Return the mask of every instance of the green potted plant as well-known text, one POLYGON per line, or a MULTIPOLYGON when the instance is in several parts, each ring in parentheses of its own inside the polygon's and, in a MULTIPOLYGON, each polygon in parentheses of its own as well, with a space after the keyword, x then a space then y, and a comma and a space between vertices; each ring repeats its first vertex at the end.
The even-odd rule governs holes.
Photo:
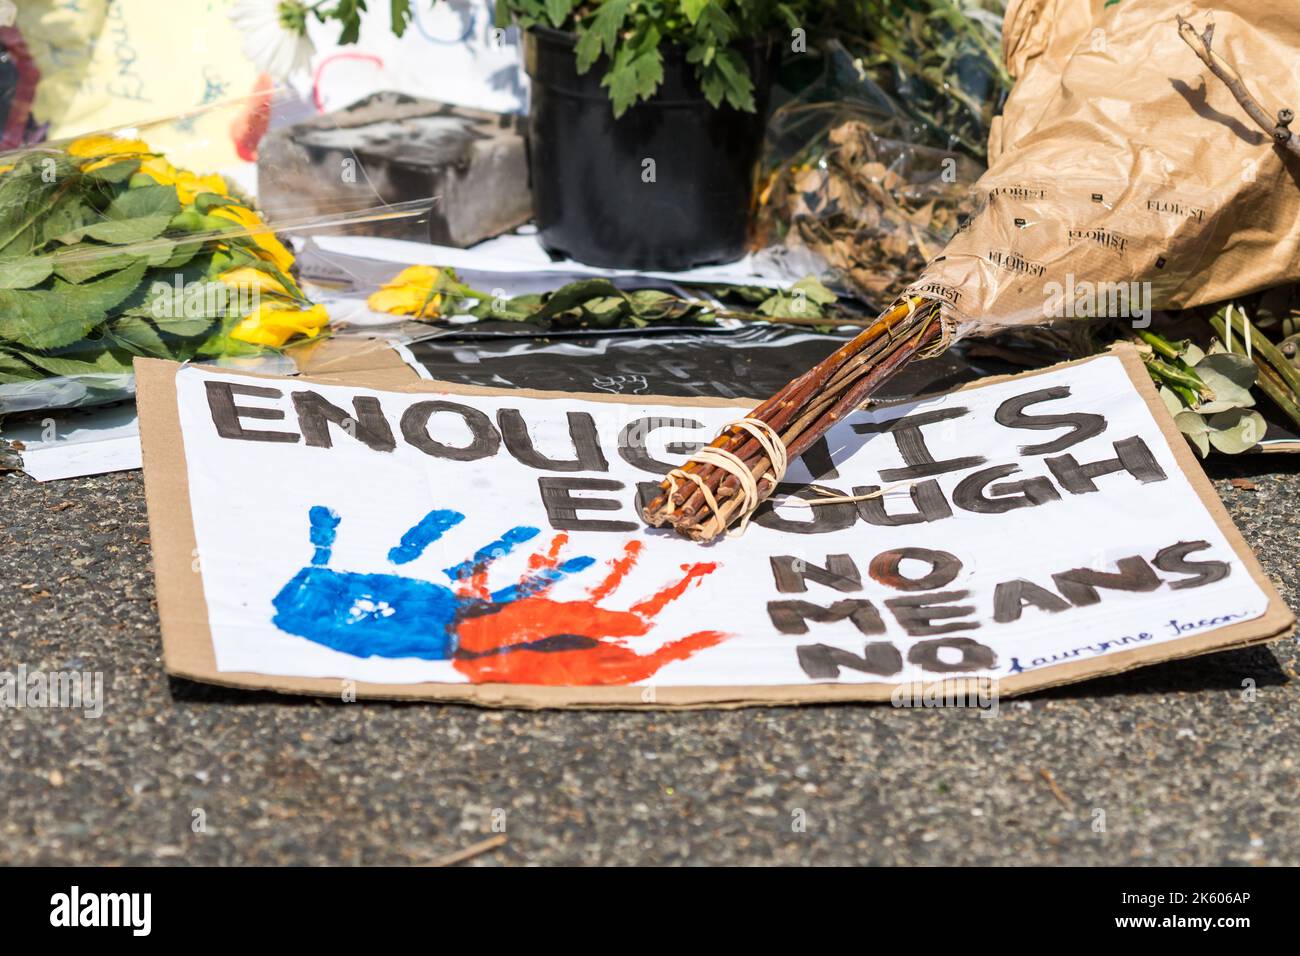
POLYGON ((529 131, 531 177, 541 242, 548 251, 605 267, 672 270, 739 258, 747 244, 754 175, 761 148, 773 68, 792 31, 800 30, 799 4, 767 0, 499 0, 497 26, 516 22, 524 31, 524 61, 531 80, 529 131))

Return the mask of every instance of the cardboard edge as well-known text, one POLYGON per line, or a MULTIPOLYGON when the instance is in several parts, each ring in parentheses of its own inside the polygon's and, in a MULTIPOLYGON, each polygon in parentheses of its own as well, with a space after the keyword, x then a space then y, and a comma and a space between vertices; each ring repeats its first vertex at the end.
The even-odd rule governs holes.
MULTIPOLYGON (((223 686, 341 699, 344 688, 354 689, 358 699, 416 700, 526 709, 549 708, 667 710, 886 701, 894 694, 897 683, 830 683, 795 685, 657 687, 651 684, 610 687, 553 687, 542 685, 446 683, 378 684, 335 678, 301 678, 217 670, 197 554, 175 381, 182 364, 154 359, 136 359, 146 489, 166 671, 174 676, 223 686), (177 524, 170 537, 163 534, 166 514, 177 524)), ((1010 697, 1158 663, 1273 641, 1290 631, 1296 620, 1237 529, 1210 482, 1168 414, 1135 349, 1125 346, 1107 353, 1028 372, 991 377, 923 397, 930 398, 1013 379, 1017 380, 1115 356, 1151 411, 1180 468, 1232 548, 1266 596, 1268 607, 1262 616, 1200 634, 1096 658, 1059 664, 997 680, 998 695, 1010 697)), ((700 405, 753 407, 755 402, 638 395, 633 403, 623 396, 471 386, 421 378, 399 387, 371 382, 371 376, 350 374, 346 383, 329 380, 331 376, 299 376, 296 381, 419 392, 593 400, 622 404, 700 405)), ((223 370, 223 374, 283 380, 282 376, 223 370)), ((950 684, 939 679, 928 687, 950 684)))
POLYGON ((162 360, 137 358, 134 363, 137 385, 137 402, 148 520, 155 577, 155 586, 162 635, 164 667, 170 673, 217 673, 202 583, 189 494, 189 484, 174 380, 181 364, 162 360))

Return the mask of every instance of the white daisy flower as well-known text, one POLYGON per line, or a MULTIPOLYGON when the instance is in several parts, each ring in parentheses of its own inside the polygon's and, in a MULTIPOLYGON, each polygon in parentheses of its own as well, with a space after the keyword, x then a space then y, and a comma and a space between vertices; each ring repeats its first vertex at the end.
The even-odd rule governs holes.
POLYGON ((242 49, 246 57, 253 62, 258 72, 270 74, 277 81, 309 69, 314 47, 306 32, 307 5, 299 0, 239 0, 231 10, 230 19, 243 37, 242 49))

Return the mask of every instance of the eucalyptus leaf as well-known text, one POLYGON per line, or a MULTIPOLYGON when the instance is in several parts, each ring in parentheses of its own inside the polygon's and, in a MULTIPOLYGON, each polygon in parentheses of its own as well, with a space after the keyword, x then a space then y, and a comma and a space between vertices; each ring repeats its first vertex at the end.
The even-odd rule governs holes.
POLYGON ((1209 443, 1217 450, 1227 454, 1240 454, 1256 446, 1264 436, 1267 427, 1264 419, 1257 411, 1237 408, 1213 415, 1206 421, 1209 443))
POLYGON ((1193 367, 1195 372, 1213 393, 1213 398, 1197 406, 1197 410, 1204 414, 1211 414, 1235 408, 1254 407, 1255 400, 1250 391, 1256 379, 1257 371, 1253 363, 1242 355, 1225 352, 1207 355, 1193 367))
POLYGON ((1210 429, 1204 418, 1192 411, 1184 411, 1174 416, 1175 423, 1181 432, 1193 445, 1201 456, 1205 457, 1209 454, 1210 448, 1209 436, 1210 429))

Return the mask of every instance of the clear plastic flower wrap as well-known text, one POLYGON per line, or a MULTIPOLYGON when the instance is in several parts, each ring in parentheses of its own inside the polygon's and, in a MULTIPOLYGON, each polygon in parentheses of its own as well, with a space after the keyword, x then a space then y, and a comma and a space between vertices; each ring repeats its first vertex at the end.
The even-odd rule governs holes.
MULTIPOLYGON (((200 361, 221 361, 268 354, 328 332, 327 310, 305 295, 295 275, 295 260, 287 236, 373 219, 418 214, 428 202, 387 205, 363 179, 354 198, 327 215, 282 215, 266 222, 253 202, 231 178, 190 168, 185 157, 201 158, 210 144, 182 135, 193 116, 177 117, 0 154, 0 413, 93 404, 129 397, 134 389, 132 362, 137 356, 200 361)), ((205 107, 203 114, 229 113, 232 125, 270 116, 272 95, 205 107)), ((263 179, 289 171, 259 170, 263 179)))
POLYGON ((934 145, 941 139, 907 113, 888 93, 859 71, 858 61, 841 47, 831 45, 821 79, 775 113, 769 124, 765 162, 766 176, 757 206, 755 241, 760 261, 786 275, 818 274, 827 281, 850 289, 879 310, 892 302, 954 234, 973 207, 971 188, 985 168, 968 154, 934 145))

